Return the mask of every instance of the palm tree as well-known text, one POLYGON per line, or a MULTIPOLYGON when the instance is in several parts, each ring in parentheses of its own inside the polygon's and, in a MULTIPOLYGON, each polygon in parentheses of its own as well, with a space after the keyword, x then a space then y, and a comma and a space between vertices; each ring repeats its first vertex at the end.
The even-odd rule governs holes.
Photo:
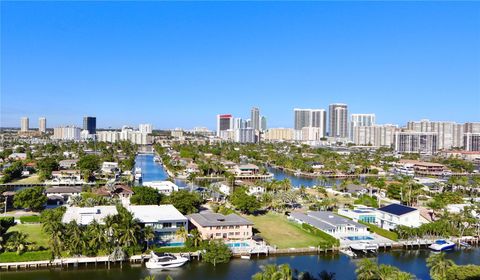
POLYGON ((336 278, 335 273, 331 272, 327 272, 326 270, 322 270, 319 274, 319 280, 335 280, 336 278))
POLYGON ((109 240, 108 239, 107 233, 104 227, 97 222, 95 219, 93 222, 88 225, 86 233, 86 236, 89 241, 88 242, 89 247, 96 256, 100 249, 107 249, 109 240))
POLYGON ((414 275, 411 274, 406 272, 400 272, 402 271, 398 272, 395 276, 395 280, 412 280, 416 279, 414 275))
POLYGON ((75 220, 72 221, 66 225, 65 232, 68 237, 66 241, 66 246, 71 255, 80 255, 83 251, 83 250, 86 246, 85 242, 84 241, 82 231, 79 226, 75 220))
POLYGON ((78 195, 73 195, 75 196, 70 197, 69 201, 69 205, 71 206, 75 206, 78 207, 82 205, 83 201, 83 200, 82 196, 78 195))
POLYGON ((15 251, 18 255, 22 254, 26 250, 28 243, 26 239, 27 239, 28 235, 22 232, 18 232, 14 231, 10 235, 7 240, 5 247, 7 251, 15 251))
POLYGON ((201 235, 199 231, 196 229, 194 229, 190 231, 190 234, 192 239, 193 245, 194 247, 198 247, 202 241, 203 240, 201 235))
POLYGON ((442 252, 438 254, 431 254, 427 259, 427 265, 430 269, 430 276, 435 280, 446 280, 447 278, 447 272, 448 268, 456 264, 451 260, 445 258, 445 253, 442 252))
POLYGON ((256 274, 252 276, 252 280, 272 280, 270 279, 279 280, 291 280, 293 275, 292 276, 292 271, 288 264, 284 264, 279 266, 277 266, 273 264, 269 264, 269 265, 262 266, 262 271, 257 273, 256 274))
POLYGON ((378 273, 378 266, 376 263, 369 259, 363 259, 357 263, 357 268, 355 271, 358 280, 366 280, 375 279, 378 273))
POLYGON ((378 266, 377 276, 379 280, 386 280, 395 279, 396 276, 399 270, 395 267, 389 265, 385 265, 383 264, 378 266))
POLYGON ((42 230, 50 235, 49 242, 50 247, 52 252, 52 258, 54 258, 61 255, 62 248, 64 244, 64 228, 61 222, 61 218, 63 214, 62 212, 55 210, 47 210, 42 213, 42 230))
POLYGON ((175 234, 178 239, 182 240, 186 240, 188 236, 188 232, 185 227, 180 227, 176 232, 175 234))
POLYGON ((127 255, 124 250, 120 246, 116 246, 111 254, 109 255, 108 260, 108 268, 110 268, 110 262, 113 261, 113 262, 120 261, 120 264, 122 268, 123 260, 125 260, 127 256, 127 255))
POLYGON ((145 226, 143 230, 143 235, 144 239, 147 244, 147 249, 149 249, 149 241, 153 241, 155 238, 155 233, 153 229, 153 227, 149 226, 145 226))

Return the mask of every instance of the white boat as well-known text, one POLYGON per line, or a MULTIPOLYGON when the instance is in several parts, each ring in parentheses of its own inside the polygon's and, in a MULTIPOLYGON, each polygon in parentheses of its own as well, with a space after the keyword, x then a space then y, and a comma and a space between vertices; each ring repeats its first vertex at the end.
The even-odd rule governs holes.
POLYGON ((135 180, 140 181, 142 178, 142 169, 138 167, 136 169, 135 167, 134 177, 135 175, 135 180))
POLYGON ((358 251, 376 251, 378 250, 378 246, 377 244, 373 244, 367 241, 361 241, 359 242, 350 244, 350 248, 353 250, 358 251))
POLYGON ((240 258, 243 259, 250 259, 251 258, 250 255, 241 255, 240 258))
POLYGON ((340 252, 346 255, 351 257, 355 257, 357 255, 350 249, 341 249, 340 252))
POLYGON ((159 254, 152 252, 151 251, 151 256, 149 260, 145 263, 147 268, 150 269, 166 269, 179 267, 185 264, 190 259, 183 257, 177 257, 173 255, 169 254, 159 254))
POLYGON ((452 249, 455 247, 455 243, 451 241, 447 240, 440 239, 438 240, 437 240, 432 244, 428 247, 432 250, 437 251, 444 251, 452 249))

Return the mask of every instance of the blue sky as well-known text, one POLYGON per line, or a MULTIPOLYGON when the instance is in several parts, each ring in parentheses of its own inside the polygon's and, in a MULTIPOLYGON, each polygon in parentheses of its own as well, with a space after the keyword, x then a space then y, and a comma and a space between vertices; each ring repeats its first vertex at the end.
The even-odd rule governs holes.
POLYGON ((268 118, 270 127, 292 127, 294 107, 327 108, 329 103, 338 102, 348 103, 351 113, 377 113, 377 122, 403 124, 409 120, 428 118, 433 120, 480 121, 480 3, 465 2, 197 2, 9 2, 1 1, 1 126, 19 126, 21 116, 31 116, 31 126, 36 126, 38 116, 46 116, 50 127, 63 124, 81 124, 83 115, 95 115, 99 127, 119 127, 124 124, 152 123, 157 128, 207 126, 214 129, 216 113, 230 113, 240 117, 248 117, 251 106, 258 106, 268 118))

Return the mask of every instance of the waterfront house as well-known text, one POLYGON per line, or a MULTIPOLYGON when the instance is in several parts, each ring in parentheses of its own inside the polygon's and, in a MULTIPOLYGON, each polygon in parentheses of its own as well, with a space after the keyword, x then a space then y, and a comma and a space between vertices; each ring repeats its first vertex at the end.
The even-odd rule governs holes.
POLYGON ((190 222, 200 233, 203 239, 222 239, 229 240, 234 239, 238 240, 247 239, 251 239, 253 234, 252 228, 254 223, 236 214, 223 215, 218 213, 204 212, 202 213, 196 213, 187 216, 190 222))
POLYGON ((339 209, 338 212, 339 215, 347 217, 357 222, 360 222, 358 221, 374 224, 376 223, 376 218, 377 212, 375 208, 369 207, 362 205, 357 205, 352 209, 345 208, 343 209, 339 209))
POLYGON ((391 204, 377 209, 377 223, 381 228, 389 230, 393 230, 400 225, 411 227, 417 227, 421 225, 421 219, 419 210, 415 208, 399 204, 391 204))
POLYGON ((76 167, 76 165, 78 161, 78 159, 67 159, 59 161, 59 168, 62 169, 70 169, 76 167))
MULTIPOLYGON (((137 219, 142 226, 151 226, 153 229, 158 240, 163 243, 168 243, 176 240, 176 233, 179 228, 187 228, 188 224, 187 218, 183 215, 172 205, 131 205, 126 207, 127 210, 132 213, 135 219, 137 219)), ((75 220, 79 225, 88 225, 94 220, 101 224, 104 224, 104 219, 108 216, 118 214, 116 206, 97 206, 93 207, 67 207, 66 211, 62 219, 62 223, 68 223, 75 220)))
POLYGON ((56 203, 54 204, 60 205, 65 203, 69 201, 71 197, 80 195, 81 191, 82 191, 80 187, 72 187, 64 186, 66 187, 60 186, 56 186, 54 187, 50 187, 45 190, 45 191, 47 198, 51 201, 55 201, 56 203))
POLYGON ((261 186, 248 186, 248 192, 246 192, 250 195, 260 195, 266 192, 265 187, 261 186))
POLYGON ((101 171, 106 174, 108 174, 115 173, 119 168, 119 166, 117 162, 103 162, 102 164, 101 171))
POLYGON ((305 223, 318 229, 324 232, 337 238, 345 237, 362 236, 366 236, 370 235, 367 226, 361 224, 341 216, 337 215, 332 212, 324 211, 308 211, 307 213, 295 212, 290 213, 290 219, 302 224, 305 223))
POLYGON ((259 167, 253 164, 240 164, 235 167, 235 173, 238 175, 254 175, 259 173, 259 167))
POLYGON ((170 194, 179 190, 179 188, 177 185, 170 181, 150 181, 148 182, 143 182, 143 186, 154 188, 156 190, 160 193, 167 195, 171 195, 170 194))
POLYGON ((100 196, 115 198, 119 199, 121 201, 122 205, 129 205, 130 203, 130 199, 134 193, 132 189, 128 186, 119 184, 120 185, 108 186, 104 186, 96 189, 92 192, 100 196))
POLYGON ((63 170, 59 171, 53 171, 52 174, 52 180, 47 183, 54 184, 62 184, 71 185, 82 184, 84 183, 82 179, 81 178, 80 170, 63 170))

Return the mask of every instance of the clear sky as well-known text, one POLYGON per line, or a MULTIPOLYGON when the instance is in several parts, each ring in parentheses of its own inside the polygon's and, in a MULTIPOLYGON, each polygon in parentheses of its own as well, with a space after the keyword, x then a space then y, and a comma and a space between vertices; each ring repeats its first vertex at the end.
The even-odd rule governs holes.
POLYGON ((251 106, 258 106, 269 121, 269 127, 293 127, 293 107, 327 108, 329 103, 337 102, 348 103, 350 113, 377 113, 377 122, 403 124, 407 121, 428 118, 433 120, 480 121, 480 3, 470 2, 206 2, 9 2, 1 1, 1 126, 20 126, 20 116, 29 116, 31 126, 37 126, 39 116, 47 117, 48 127, 64 124, 81 125, 83 115, 97 116, 97 127, 119 127, 124 124, 152 123, 155 128, 164 128, 204 126, 215 128, 215 114, 228 112, 247 119, 251 106))

